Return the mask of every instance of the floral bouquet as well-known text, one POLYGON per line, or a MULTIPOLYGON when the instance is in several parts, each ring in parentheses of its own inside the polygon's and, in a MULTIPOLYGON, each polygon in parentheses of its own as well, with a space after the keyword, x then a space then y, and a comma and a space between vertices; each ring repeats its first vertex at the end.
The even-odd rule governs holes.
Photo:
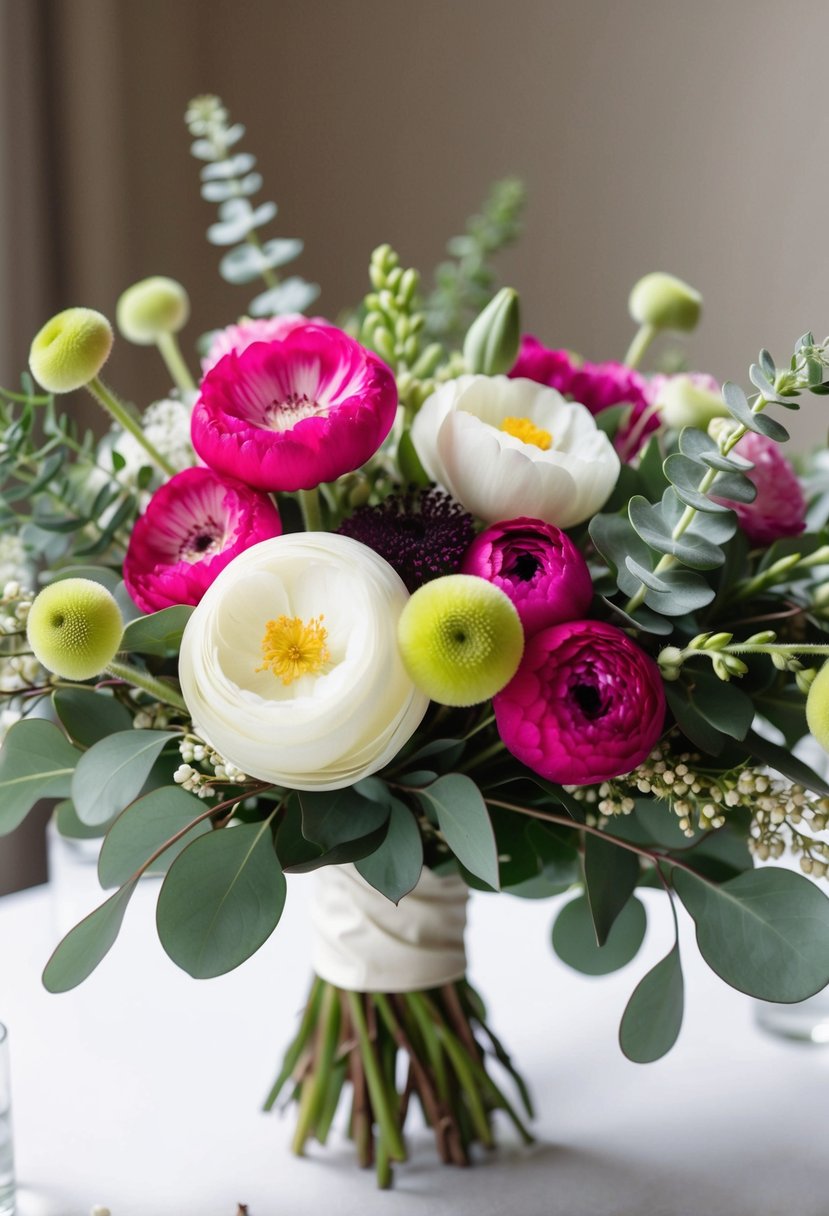
MULTIPOLYGON (((187 115, 207 199, 220 205, 210 233, 230 282, 265 281, 242 321, 206 336, 196 382, 175 338, 189 317, 186 292, 171 279, 147 279, 123 293, 115 317, 125 339, 159 347, 176 388, 140 415, 101 381, 113 331, 103 315, 76 307, 50 320, 34 340, 22 391, 1 393, 0 509, 3 529, 1 831, 12 831, 38 798, 55 798, 58 830, 72 837, 101 837, 99 879, 113 893, 59 943, 43 974, 54 993, 81 983, 113 945, 129 898, 144 875, 161 875, 156 927, 167 954, 194 977, 212 977, 242 964, 276 929, 286 894, 285 873, 316 872, 314 973, 307 1006, 266 1105, 285 1091, 298 1103, 294 1150, 326 1137, 344 1100, 360 1164, 375 1163, 380 1186, 406 1154, 402 1127, 415 1097, 445 1162, 467 1165, 473 1144, 492 1145, 492 1112, 503 1110, 526 1140, 530 1097, 466 976, 463 937, 468 888, 538 900, 571 892, 554 922, 553 947, 569 965, 595 976, 632 960, 646 932, 637 886, 658 886, 694 918, 701 955, 728 984, 767 1001, 800 1002, 829 982, 829 900, 808 878, 827 874, 829 785, 792 751, 807 734, 829 746, 828 468, 819 455, 798 475, 780 447, 789 436, 777 415, 829 390, 829 347, 806 334, 782 366, 764 350, 749 371, 752 392, 698 373, 642 374, 637 367, 658 334, 693 330, 701 308, 698 293, 666 273, 645 276, 629 298, 638 330, 624 363, 592 363, 521 333, 516 292, 496 291, 491 256, 517 232, 521 188, 506 181, 451 247, 431 295, 386 244, 372 254, 366 300, 338 323, 302 315, 317 296, 312 284, 276 273, 301 251, 297 240, 259 238, 277 208, 250 202, 262 183, 217 98, 196 98, 187 115), (103 439, 82 432, 53 397, 86 386, 112 417, 103 439), (761 864, 790 850, 803 872, 761 864)), ((621 1022, 621 1048, 633 1061, 654 1061, 670 1049, 682 1025, 683 985, 678 943, 636 986, 621 1022)))

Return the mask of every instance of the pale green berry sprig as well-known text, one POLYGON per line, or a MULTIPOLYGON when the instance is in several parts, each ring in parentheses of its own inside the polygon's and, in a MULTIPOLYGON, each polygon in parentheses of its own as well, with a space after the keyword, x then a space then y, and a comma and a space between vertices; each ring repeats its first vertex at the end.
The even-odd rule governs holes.
POLYGON ((372 254, 369 269, 372 290, 364 299, 366 314, 363 321, 361 335, 362 341, 373 349, 390 365, 396 376, 400 402, 404 407, 410 419, 434 388, 433 376, 443 357, 443 348, 436 342, 423 349, 422 336, 426 318, 417 301, 419 274, 414 268, 402 269, 398 255, 389 244, 382 244, 372 254))

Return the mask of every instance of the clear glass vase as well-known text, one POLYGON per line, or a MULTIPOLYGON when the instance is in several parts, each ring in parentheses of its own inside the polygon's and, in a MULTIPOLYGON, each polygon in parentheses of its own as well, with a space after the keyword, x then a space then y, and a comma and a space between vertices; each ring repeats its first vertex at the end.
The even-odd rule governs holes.
POLYGON ((756 1011, 757 1023, 768 1033, 790 1040, 816 1044, 829 1044, 829 986, 822 991, 804 1001, 792 1004, 778 1004, 767 1002, 757 1002, 756 1011))

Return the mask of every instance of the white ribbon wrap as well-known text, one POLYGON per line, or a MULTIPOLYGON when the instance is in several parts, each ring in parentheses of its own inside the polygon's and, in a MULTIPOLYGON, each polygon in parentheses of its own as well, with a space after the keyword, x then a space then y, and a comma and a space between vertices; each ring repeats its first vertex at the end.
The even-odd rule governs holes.
POLYGON ((313 941, 312 952, 313 969, 319 977, 340 988, 353 991, 390 993, 423 990, 460 979, 466 972, 464 937, 468 888, 459 876, 437 876, 425 867, 415 888, 396 906, 366 882, 352 865, 331 865, 317 871, 312 908, 313 941))

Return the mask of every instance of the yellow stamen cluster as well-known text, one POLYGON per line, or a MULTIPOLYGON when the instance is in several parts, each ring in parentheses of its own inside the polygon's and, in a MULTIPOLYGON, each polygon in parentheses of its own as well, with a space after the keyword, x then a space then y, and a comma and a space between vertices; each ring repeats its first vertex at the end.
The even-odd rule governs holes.
POLYGON ((289 618, 283 614, 274 620, 268 621, 262 643, 263 664, 256 671, 271 670, 286 686, 307 674, 317 675, 330 660, 330 654, 327 644, 327 631, 322 625, 323 615, 305 622, 299 617, 289 618))
POLYGON ((509 416, 503 419, 500 425, 501 430, 525 443, 534 445, 545 451, 551 447, 553 442, 551 434, 547 431, 537 427, 529 418, 509 416))

